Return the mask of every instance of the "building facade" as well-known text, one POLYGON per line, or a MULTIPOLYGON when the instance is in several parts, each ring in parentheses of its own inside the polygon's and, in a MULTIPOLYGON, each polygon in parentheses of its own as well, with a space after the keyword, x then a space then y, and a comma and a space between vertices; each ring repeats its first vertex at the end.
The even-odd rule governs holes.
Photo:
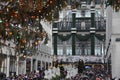
POLYGON ((48 36, 49 40, 48 40, 47 44, 44 44, 45 40, 43 37, 43 39, 35 48, 35 50, 31 51, 29 55, 25 55, 21 53, 20 55, 17 55, 14 42, 10 41, 6 41, 4 42, 1 38, 0 45, 1 43, 0 48, 0 72, 1 72, 5 73, 7 77, 12 74, 12 75, 14 74, 18 75, 19 74, 25 74, 32 71, 37 71, 42 69, 46 69, 50 67, 51 65, 52 67, 53 55, 52 57, 52 53, 51 49, 52 51, 51 45, 52 47, 52 37, 51 39, 52 35, 51 33, 52 29, 51 26, 52 24, 46 21, 41 21, 41 25, 44 26, 45 29, 44 30, 49 32, 47 32, 48 36))
MULTIPOLYGON (((88 57, 93 56, 102 57, 102 62, 104 58, 105 48, 105 37, 106 21, 104 15, 100 6, 100 4, 98 4, 94 5, 94 2, 88 5, 86 1, 81 1, 81 7, 80 7, 77 9, 72 9, 71 10, 69 5, 69 9, 67 9, 66 8, 65 13, 63 11, 63 14, 66 14, 66 15, 64 18, 59 21, 53 23, 53 45, 54 55, 63 56, 63 57, 72 56, 84 56, 88 57), (67 11, 68 10, 68 13, 66 13, 67 11)), ((79 57, 78 60, 80 59, 79 57)))
POLYGON ((114 8, 113 10, 113 6, 109 5, 107 8, 106 13, 107 11, 107 15, 106 22, 107 20, 106 33, 106 61, 109 65, 108 68, 108 72, 110 70, 109 67, 111 67, 112 77, 113 78, 120 78, 120 74, 119 76, 120 72, 119 67, 120 67, 119 60, 119 51, 120 53, 119 49, 120 39, 119 41, 120 37, 119 39, 120 35, 119 27, 120 23, 119 25, 120 18, 119 20, 120 16, 120 12, 118 11, 116 12, 114 8))

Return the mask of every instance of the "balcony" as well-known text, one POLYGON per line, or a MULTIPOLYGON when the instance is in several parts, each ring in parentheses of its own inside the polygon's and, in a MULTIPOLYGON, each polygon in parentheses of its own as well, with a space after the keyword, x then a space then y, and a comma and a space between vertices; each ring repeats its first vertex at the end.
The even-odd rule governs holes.
MULTIPOLYGON (((77 28, 77 32, 85 32, 90 31, 91 23, 91 19, 90 18, 86 18, 82 19, 84 18, 78 18, 80 19, 76 19, 75 22, 75 27, 77 28)), ((53 23, 53 28, 58 28, 58 31, 61 32, 67 32, 71 31, 71 29, 73 26, 73 22, 71 21, 60 21, 62 22, 53 23)), ((101 19, 95 18, 95 31, 97 32, 101 31, 99 32, 103 31, 104 32, 106 28, 106 21, 103 19, 101 19)))

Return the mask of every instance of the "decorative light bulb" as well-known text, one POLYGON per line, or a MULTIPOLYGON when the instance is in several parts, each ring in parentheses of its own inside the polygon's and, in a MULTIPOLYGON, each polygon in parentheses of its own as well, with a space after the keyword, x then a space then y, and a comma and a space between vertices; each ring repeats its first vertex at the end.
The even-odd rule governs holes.
POLYGON ((10 32, 9 31, 9 35, 12 35, 14 33, 10 32))
POLYGON ((28 56, 25 55, 22 57, 26 58, 28 56))
POLYGON ((38 42, 36 40, 35 45, 38 45, 38 42))
POLYGON ((53 3, 52 0, 50 2, 51 5, 53 3))
POLYGON ((3 22, 0 18, 0 23, 2 23, 3 22))

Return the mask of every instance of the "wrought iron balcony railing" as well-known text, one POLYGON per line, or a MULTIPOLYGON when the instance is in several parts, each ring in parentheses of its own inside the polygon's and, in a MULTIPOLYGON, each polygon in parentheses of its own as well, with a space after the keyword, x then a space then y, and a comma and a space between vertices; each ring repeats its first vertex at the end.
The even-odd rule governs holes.
MULTIPOLYGON (((76 20, 75 26, 78 32, 79 31, 86 31, 90 30, 91 24, 91 20, 87 19, 89 20, 85 20, 79 19, 81 20, 76 20)), ((70 31, 73 26, 73 22, 63 21, 65 22, 58 22, 53 24, 53 28, 58 28, 58 31, 70 31)), ((100 20, 94 19, 96 20, 95 23, 95 30, 98 31, 105 31, 106 27, 106 21, 104 20, 100 20)))

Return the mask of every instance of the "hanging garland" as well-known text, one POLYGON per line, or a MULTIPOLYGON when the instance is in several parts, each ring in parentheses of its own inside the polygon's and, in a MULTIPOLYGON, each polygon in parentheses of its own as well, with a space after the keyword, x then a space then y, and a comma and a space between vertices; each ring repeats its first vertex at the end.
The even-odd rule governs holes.
POLYGON ((113 8, 117 13, 120 9, 120 0, 107 0, 106 5, 106 6, 110 6, 109 5, 113 7, 113 8))
POLYGON ((68 34, 65 36, 58 34, 58 38, 63 41, 66 41, 70 39, 71 38, 71 34, 68 34))
POLYGON ((105 39, 105 35, 95 34, 95 37, 100 40, 103 41, 105 39))
POLYGON ((76 38, 80 41, 88 41, 86 40, 90 39, 90 35, 88 34, 87 34, 83 36, 79 34, 76 34, 76 38))

